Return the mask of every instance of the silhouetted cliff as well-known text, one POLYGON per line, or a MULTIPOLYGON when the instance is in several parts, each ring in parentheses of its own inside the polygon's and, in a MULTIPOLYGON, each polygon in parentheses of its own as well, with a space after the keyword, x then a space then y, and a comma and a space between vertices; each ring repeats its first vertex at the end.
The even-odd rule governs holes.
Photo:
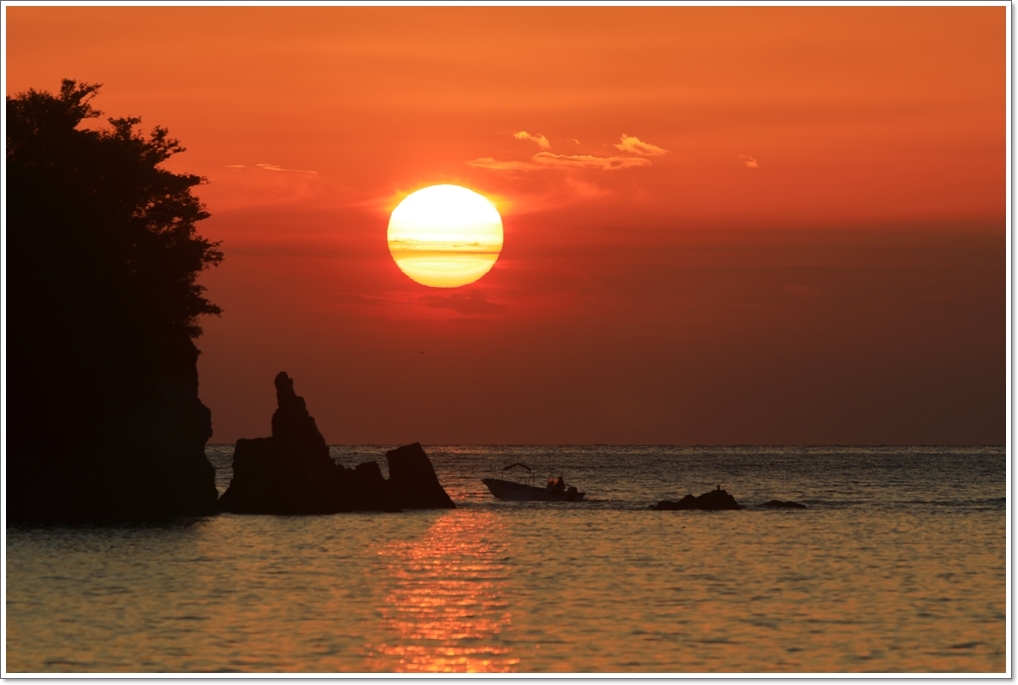
POLYGON ((223 258, 216 245, 196 235, 195 223, 209 216, 190 190, 201 182, 200 177, 171 173, 158 165, 184 148, 158 127, 147 137, 135 131, 139 118, 111 119, 108 130, 79 129, 79 123, 100 114, 88 104, 99 88, 64 80, 59 96, 33 91, 7 98, 7 313, 7 520, 116 520, 168 514, 197 514, 215 511, 214 471, 204 456, 204 444, 211 434, 210 412, 198 399, 197 350, 191 339, 199 335, 198 316, 220 311, 202 296, 196 275, 223 258))

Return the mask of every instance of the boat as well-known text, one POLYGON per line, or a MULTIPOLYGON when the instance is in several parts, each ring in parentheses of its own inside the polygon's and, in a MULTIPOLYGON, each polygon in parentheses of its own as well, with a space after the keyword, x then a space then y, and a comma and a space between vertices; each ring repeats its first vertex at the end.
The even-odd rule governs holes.
POLYGON ((515 463, 503 468, 503 476, 516 474, 518 480, 507 480, 503 478, 483 478, 482 481, 496 498, 501 500, 522 501, 559 501, 578 502, 583 500, 585 493, 572 486, 567 487, 562 476, 549 478, 546 487, 541 487, 534 485, 534 477, 532 469, 527 465, 520 463, 515 463))

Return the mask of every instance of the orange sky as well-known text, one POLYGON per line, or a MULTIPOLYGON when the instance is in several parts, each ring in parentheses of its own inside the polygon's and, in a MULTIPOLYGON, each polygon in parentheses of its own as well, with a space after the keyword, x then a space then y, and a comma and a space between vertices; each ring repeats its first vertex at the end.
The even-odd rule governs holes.
POLYGON ((275 372, 288 371, 329 443, 982 443, 1005 442, 1006 130, 1006 7, 536 7, 412 8, 390 7, 7 7, 7 94, 32 88, 56 91, 63 77, 105 84, 96 105, 110 116, 140 115, 146 126, 164 125, 189 149, 169 166, 209 178, 199 194, 213 215, 199 230, 222 245, 226 261, 202 279, 224 316, 205 320, 199 367, 202 399, 213 411, 214 443, 269 434, 275 372), (506 243, 493 270, 477 283, 450 291, 413 283, 396 268, 386 246, 387 213, 409 192, 437 183, 461 184, 489 197, 502 213, 506 243))

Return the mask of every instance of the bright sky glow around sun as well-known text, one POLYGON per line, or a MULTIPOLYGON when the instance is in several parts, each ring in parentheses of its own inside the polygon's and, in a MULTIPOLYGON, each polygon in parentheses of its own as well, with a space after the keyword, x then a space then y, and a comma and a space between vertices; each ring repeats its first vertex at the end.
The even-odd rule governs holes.
POLYGON ((388 245, 396 265, 411 279, 426 286, 446 288, 457 287, 475 282, 487 273, 495 263, 503 246, 503 228, 501 218, 494 206, 480 194, 459 186, 446 184, 427 187, 410 194, 392 212, 388 227, 388 245))

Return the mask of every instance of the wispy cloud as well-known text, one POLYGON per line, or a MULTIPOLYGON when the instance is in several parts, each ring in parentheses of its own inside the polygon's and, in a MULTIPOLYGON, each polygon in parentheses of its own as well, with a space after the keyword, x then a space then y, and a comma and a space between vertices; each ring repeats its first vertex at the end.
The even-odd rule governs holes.
POLYGON ((225 164, 207 174, 213 183, 203 191, 203 200, 217 209, 233 209, 237 208, 289 204, 297 202, 319 206, 350 206, 354 198, 353 190, 337 183, 326 174, 304 169, 290 169, 274 163, 260 162, 256 164, 225 164))
POLYGON ((499 313, 505 311, 505 307, 488 299, 477 289, 472 289, 469 293, 453 292, 447 295, 443 294, 428 295, 418 298, 418 301, 430 307, 442 309, 450 309, 464 315, 499 313))
MULTIPOLYGON (((557 154, 549 151, 551 145, 543 135, 530 134, 524 130, 513 134, 516 139, 534 141, 542 150, 526 160, 501 160, 490 157, 477 158, 466 162, 470 166, 497 171, 524 172, 547 170, 591 169, 596 170, 609 171, 648 166, 652 164, 651 158, 667 154, 667 150, 640 140, 634 136, 622 135, 621 142, 614 146, 627 155, 602 156, 586 154, 557 154)), ((577 145, 581 142, 573 138, 566 138, 567 142, 577 145)))
POLYGON ((250 167, 244 164, 236 164, 222 165, 226 168, 248 168, 278 172, 291 172, 300 173, 317 174, 317 171, 310 170, 294 169, 284 168, 276 164, 268 163, 258 163, 250 167))
POLYGON ((542 150, 548 150, 551 148, 551 144, 545 136, 540 134, 531 134, 525 131, 520 131, 513 134, 517 140, 529 140, 535 143, 542 150))
POLYGON ((466 164, 480 168, 502 171, 530 171, 543 168, 529 161, 507 160, 497 160, 491 157, 487 157, 467 161, 466 164))
POLYGON ((662 148, 642 141, 635 136, 629 136, 623 132, 620 144, 615 144, 616 148, 623 152, 646 156, 660 156, 666 154, 668 151, 662 148))
POLYGON ((742 160, 747 168, 759 168, 758 161, 753 157, 746 155, 738 155, 738 158, 742 160))
POLYGON ((305 173, 316 174, 319 172, 311 170, 293 169, 284 168, 278 165, 269 163, 257 163, 255 167, 268 171, 305 173))
POLYGON ((419 294, 418 288, 406 286, 409 282, 402 278, 400 289, 380 292, 370 296, 352 292, 338 293, 332 298, 339 309, 354 309, 366 314, 396 320, 454 320, 467 321, 484 319, 494 315, 504 315, 511 310, 501 303, 487 295, 479 288, 474 286, 452 289, 438 289, 435 293, 419 294))
POLYGON ((614 156, 610 157, 600 157, 589 155, 559 155, 548 152, 542 152, 532 156, 531 161, 541 166, 555 168, 586 168, 608 170, 612 170, 651 165, 650 159, 614 156))
POLYGON ((536 154, 527 161, 511 160, 498 160, 489 157, 472 160, 467 162, 470 166, 501 171, 531 171, 557 169, 584 169, 617 170, 651 165, 651 160, 639 157, 624 157, 620 156, 602 157, 590 155, 561 155, 548 152, 541 152, 536 154))

